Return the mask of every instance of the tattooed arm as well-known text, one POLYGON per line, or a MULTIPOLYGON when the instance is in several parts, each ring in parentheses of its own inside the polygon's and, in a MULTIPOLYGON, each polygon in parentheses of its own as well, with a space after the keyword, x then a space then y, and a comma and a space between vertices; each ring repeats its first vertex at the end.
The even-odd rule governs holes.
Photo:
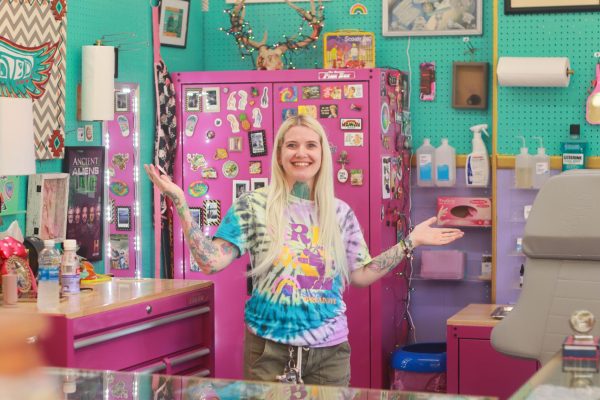
POLYGON ((403 259, 407 253, 411 253, 414 248, 421 245, 443 245, 448 244, 461 237, 465 234, 461 230, 450 228, 434 228, 430 226, 437 221, 437 217, 432 217, 416 226, 407 239, 400 242, 377 256, 368 264, 356 270, 351 273, 351 283, 356 286, 363 287, 371 284, 385 275, 399 264, 403 259))
POLYGON ((182 189, 172 181, 167 175, 161 174, 154 165, 144 165, 144 168, 149 178, 156 186, 159 190, 172 200, 180 219, 186 241, 189 249, 196 262, 204 273, 212 273, 217 272, 229 265, 238 255, 238 250, 236 246, 227 241, 220 238, 211 239, 205 236, 198 224, 192 219, 191 214, 182 189))

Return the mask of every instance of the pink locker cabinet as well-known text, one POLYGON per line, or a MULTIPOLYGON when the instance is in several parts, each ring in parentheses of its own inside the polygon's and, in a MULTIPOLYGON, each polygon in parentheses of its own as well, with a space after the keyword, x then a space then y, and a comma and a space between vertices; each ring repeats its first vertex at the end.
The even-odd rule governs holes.
MULTIPOLYGON (((373 256, 397 242, 397 221, 408 215, 410 153, 403 149, 403 122, 408 116, 406 74, 393 70, 312 70, 267 71, 185 72, 172 74, 176 84, 180 142, 175 167, 176 180, 186 191, 187 199, 207 234, 215 234, 218 209, 222 218, 230 206, 237 191, 259 184, 269 177, 273 138, 285 116, 298 111, 314 114, 324 126, 330 139, 336 177, 344 159, 348 177, 345 182, 336 179, 336 196, 350 204, 357 216, 373 256)), ((400 268, 368 288, 349 287, 345 295, 352 350, 352 387, 387 387, 389 372, 389 357, 394 348, 405 343, 407 328, 405 316, 406 282, 400 268)), ((243 375, 243 310, 248 288, 245 273, 249 263, 247 256, 242 257, 222 272, 208 276, 200 272, 191 259, 184 240, 179 220, 175 219, 174 251, 176 268, 175 277, 189 279, 209 279, 215 282, 215 377, 237 379, 243 375)), ((401 234, 406 234, 406 225, 400 225, 401 234)))

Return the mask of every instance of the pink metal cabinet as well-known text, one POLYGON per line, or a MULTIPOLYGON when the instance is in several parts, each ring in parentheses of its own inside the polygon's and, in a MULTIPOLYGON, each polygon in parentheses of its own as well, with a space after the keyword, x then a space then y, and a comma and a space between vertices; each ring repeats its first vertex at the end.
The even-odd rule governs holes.
MULTIPOLYGON (((191 207, 202 208, 205 200, 220 200, 222 216, 228 210, 233 198, 234 180, 248 180, 254 177, 269 177, 273 137, 287 113, 300 107, 314 111, 328 133, 337 173, 342 150, 348 154, 347 170, 362 170, 362 185, 352 185, 350 177, 346 183, 336 182, 336 196, 349 203, 357 215, 373 256, 396 243, 396 220, 400 214, 408 215, 409 186, 407 180, 410 156, 408 151, 403 149, 402 114, 407 93, 402 91, 403 74, 398 71, 371 69, 338 71, 327 70, 196 72, 174 73, 173 77, 177 87, 178 117, 180 121, 180 141, 175 168, 176 179, 184 188, 191 207), (267 155, 251 157, 249 137, 241 122, 249 118, 249 131, 266 130, 267 155), (385 200, 383 193, 386 183, 382 182, 382 157, 389 157, 395 161, 394 178, 386 174, 387 192, 391 182, 392 192, 385 200), (228 149, 231 136, 242 136, 242 152, 228 152, 227 159, 220 159, 217 148, 228 149), (223 164, 231 159, 239 166, 237 177, 229 179, 223 176, 223 164), (204 165, 217 171, 217 179, 202 177, 202 167, 191 164, 198 161, 198 153, 204 157, 204 165), (251 161, 261 161, 262 173, 250 176, 248 168, 251 161), (346 135, 363 132, 363 145, 348 146, 352 139, 346 135), (337 117, 327 118, 331 104, 337 107, 337 117), (198 91, 202 98, 199 108, 193 97, 198 91), (261 123, 256 125, 255 109, 260 109, 261 123), (342 118, 354 120, 354 125, 342 125, 342 118), (216 92, 219 99, 209 98, 207 94, 216 92), (231 133, 238 128, 233 120, 239 124, 240 133, 231 133), (240 109, 241 98, 246 108, 240 109), (194 129, 187 121, 196 122, 194 129), (344 95, 354 90, 354 96, 344 95)), ((390 275, 368 288, 349 288, 345 296, 352 349, 352 387, 381 387, 387 383, 389 355, 395 347, 404 343, 407 329, 404 308, 407 287, 403 275, 395 273, 390 275)), ((248 263, 247 256, 240 258, 224 271, 208 276, 196 271, 184 241, 179 220, 175 218, 175 278, 214 280, 215 286, 215 301, 218 311, 215 316, 216 377, 238 379, 242 377, 243 331, 243 309, 247 291, 245 273, 248 263)), ((217 226, 204 226, 205 232, 213 235, 217 226)))

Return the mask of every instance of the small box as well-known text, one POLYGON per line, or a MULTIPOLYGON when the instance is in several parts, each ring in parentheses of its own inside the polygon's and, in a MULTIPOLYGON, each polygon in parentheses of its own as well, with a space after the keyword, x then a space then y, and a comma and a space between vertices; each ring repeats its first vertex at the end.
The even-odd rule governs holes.
POLYGON ((463 227, 467 226, 480 227, 491 227, 492 220, 491 209, 491 198, 459 197, 438 197, 437 202, 437 211, 438 225, 443 226, 454 226, 463 227))
POLYGON ((334 68, 375 68, 375 40, 373 32, 365 32, 359 31, 345 30, 343 31, 329 32, 324 35, 323 51, 324 56, 323 69, 334 68))
POLYGON ((49 174, 42 174, 30 175, 28 183, 28 199, 26 223, 26 236, 37 236, 43 240, 48 239, 53 239, 57 241, 62 241, 66 238, 67 216, 67 207, 69 183, 69 174, 63 173, 53 173, 49 174))
POLYGON ((434 251, 428 250, 423 250, 421 258, 421 277, 425 279, 435 279, 456 280, 463 279, 465 274, 465 253, 457 250, 438 250, 434 251))

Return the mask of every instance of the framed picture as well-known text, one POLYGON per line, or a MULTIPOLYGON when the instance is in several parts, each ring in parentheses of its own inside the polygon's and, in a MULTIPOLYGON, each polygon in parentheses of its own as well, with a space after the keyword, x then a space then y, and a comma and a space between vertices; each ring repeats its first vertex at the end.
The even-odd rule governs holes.
POLYGON ((600 3, 596 0, 505 0, 505 14, 545 13, 570 12, 581 12, 600 11, 600 3))
POLYGON ((116 91, 115 94, 115 112, 129 112, 129 94, 128 92, 116 91))
POLYGON ((208 87, 203 89, 203 107, 202 112, 220 112, 220 87, 208 87))
POLYGON ((481 35, 483 15, 482 10, 482 0, 465 0, 457 2, 439 1, 422 1, 418 2, 410 0, 383 0, 383 19, 382 23, 384 36, 435 36, 458 35, 481 35))
POLYGON ((116 206, 116 230, 131 230, 131 207, 116 206))
POLYGON ((240 152, 242 151, 243 139, 241 136, 230 136, 228 139, 228 150, 231 152, 240 152))
POLYGON ((249 166, 249 173, 252 175, 261 174, 262 172, 262 165, 261 161, 250 161, 249 166))
POLYGON ((200 96, 201 98, 201 89, 197 88, 186 88, 185 91, 185 111, 200 111, 201 109, 200 96))
POLYGON ((218 226, 221 221, 221 202, 218 200, 204 200, 204 205, 203 222, 202 220, 204 226, 218 226))
POLYGON ((198 207, 191 207, 189 208, 192 219, 192 221, 196 223, 199 227, 202 227, 202 208, 198 207))
POLYGON ((268 184, 268 178, 251 178, 251 190, 253 191, 267 186, 268 184))
POLYGON ((252 157, 263 156, 267 155, 267 148, 266 135, 264 130, 260 130, 256 131, 251 131, 248 133, 249 137, 250 149, 250 156, 252 157))
POLYGON ((250 190, 250 182, 247 180, 233 180, 232 195, 232 200, 235 202, 241 195, 250 190))
POLYGON ((189 11, 190 4, 189 0, 161 0, 160 5, 159 40, 161 45, 184 48, 186 47, 188 29, 189 11))

